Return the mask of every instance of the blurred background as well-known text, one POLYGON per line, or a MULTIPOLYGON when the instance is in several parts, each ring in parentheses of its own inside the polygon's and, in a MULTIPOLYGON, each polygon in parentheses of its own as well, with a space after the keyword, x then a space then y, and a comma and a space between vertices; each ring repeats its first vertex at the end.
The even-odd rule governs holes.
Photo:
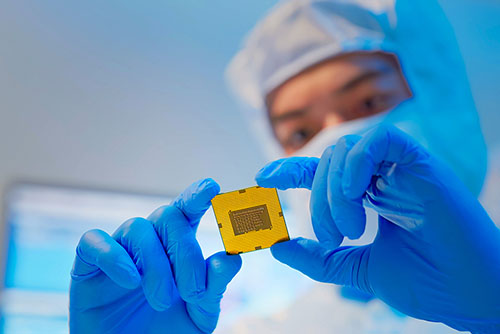
MULTIPOLYGON (((66 332, 67 287, 74 249, 79 236, 84 230, 98 226, 111 232, 121 221, 131 216, 145 216, 157 206, 168 201, 196 179, 212 176, 226 191, 253 185, 255 172, 267 161, 246 123, 224 83, 225 67, 240 45, 243 38, 256 22, 277 1, 216 1, 204 2, 188 0, 154 1, 97 1, 71 2, 59 0, 35 1, 3 0, 0 11, 0 199, 3 204, 1 242, 3 262, 6 269, 2 324, 5 333, 66 332), (48 282, 40 277, 52 270, 54 274, 48 282)), ((498 80, 500 73, 500 4, 492 0, 440 0, 454 28, 463 54, 492 161, 500 161, 500 113, 498 109, 498 80)), ((276 304, 257 311, 247 295, 229 296, 229 305, 241 305, 224 320, 221 328, 233 328, 242 314, 271 317, 274 311, 285 308, 294 296, 277 297, 276 304)), ((223 249, 218 235, 207 229, 204 251, 208 253, 223 249)), ((295 274, 288 285, 297 287, 297 294, 309 284, 295 274)), ((484 189, 496 193, 497 200, 485 204, 492 215, 497 214, 500 190, 484 189)), ((261 265, 256 255, 250 255, 244 268, 261 265)), ((211 215, 206 224, 216 226, 211 215)), ((280 274, 283 268, 274 265, 274 269, 280 274)), ((244 333, 245 327, 240 324, 238 331, 244 333)))

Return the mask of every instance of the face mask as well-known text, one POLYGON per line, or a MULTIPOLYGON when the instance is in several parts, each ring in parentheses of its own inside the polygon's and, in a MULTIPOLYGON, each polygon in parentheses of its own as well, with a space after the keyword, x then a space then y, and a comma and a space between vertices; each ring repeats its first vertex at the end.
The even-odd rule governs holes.
MULTIPOLYGON (((385 118, 388 112, 384 112, 372 116, 342 123, 337 126, 326 128, 321 131, 309 142, 304 147, 297 151, 294 155, 299 156, 320 157, 325 149, 330 146, 335 144, 342 136, 353 134, 362 135, 375 126, 381 123, 385 118)), ((291 192, 285 192, 286 200, 289 204, 292 222, 287 221, 291 230, 291 234, 316 239, 312 227, 309 207, 310 191, 305 189, 298 189, 291 192)), ((343 244, 365 244, 373 240, 376 232, 376 220, 377 215, 367 211, 367 229, 363 237, 355 241, 346 240, 343 244)))
POLYGON ((303 147, 293 154, 297 156, 321 157, 324 150, 328 147, 335 144, 340 138, 346 135, 351 135, 353 134, 362 135, 375 126, 381 123, 387 115, 388 112, 382 112, 368 117, 345 122, 342 123, 336 126, 326 128, 322 130, 315 136, 303 147))

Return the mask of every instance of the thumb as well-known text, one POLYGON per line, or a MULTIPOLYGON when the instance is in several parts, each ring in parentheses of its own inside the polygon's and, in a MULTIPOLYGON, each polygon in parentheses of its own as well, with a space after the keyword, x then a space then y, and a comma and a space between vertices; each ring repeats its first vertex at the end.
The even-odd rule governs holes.
POLYGON ((239 271, 242 265, 242 258, 238 255, 229 255, 224 252, 220 252, 211 256, 206 260, 207 264, 207 290, 205 298, 209 301, 204 305, 207 312, 211 309, 210 301, 216 301, 217 311, 219 302, 229 283, 239 271))
POLYGON ((198 302, 193 304, 188 303, 187 308, 191 318, 198 328, 204 332, 210 333, 215 329, 218 319, 220 311, 220 303, 227 286, 241 268, 242 264, 242 258, 238 255, 228 255, 224 252, 220 252, 211 256, 206 260, 207 272, 206 290, 203 296, 198 302))
POLYGON ((317 281, 355 287, 360 290, 368 293, 373 294, 367 275, 368 262, 371 245, 342 247, 333 250, 325 248, 318 241, 301 238, 297 238, 289 241, 275 244, 271 248, 272 255, 279 261, 301 272, 307 276, 317 281))

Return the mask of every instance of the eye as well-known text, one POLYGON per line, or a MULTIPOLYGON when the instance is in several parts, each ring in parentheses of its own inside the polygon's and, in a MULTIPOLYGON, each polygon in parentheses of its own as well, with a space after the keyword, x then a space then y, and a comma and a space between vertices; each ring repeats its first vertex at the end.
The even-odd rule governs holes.
POLYGON ((308 130, 304 129, 300 129, 293 132, 287 141, 288 146, 293 149, 298 149, 304 145, 308 140, 310 136, 310 132, 308 130))
POLYGON ((378 96, 373 96, 365 99, 362 104, 361 107, 361 112, 364 114, 371 114, 382 111, 386 109, 386 99, 385 97, 381 95, 376 95, 378 96))

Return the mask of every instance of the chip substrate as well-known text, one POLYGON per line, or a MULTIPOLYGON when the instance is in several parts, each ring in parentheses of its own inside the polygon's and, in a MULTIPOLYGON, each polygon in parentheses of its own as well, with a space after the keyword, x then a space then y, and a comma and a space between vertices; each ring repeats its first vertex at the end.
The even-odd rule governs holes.
POLYGON ((276 188, 264 188, 256 186, 248 188, 220 194, 216 196, 212 199, 212 205, 224 245, 227 254, 237 254, 267 248, 276 243, 289 240, 289 236, 278 195, 276 188))

